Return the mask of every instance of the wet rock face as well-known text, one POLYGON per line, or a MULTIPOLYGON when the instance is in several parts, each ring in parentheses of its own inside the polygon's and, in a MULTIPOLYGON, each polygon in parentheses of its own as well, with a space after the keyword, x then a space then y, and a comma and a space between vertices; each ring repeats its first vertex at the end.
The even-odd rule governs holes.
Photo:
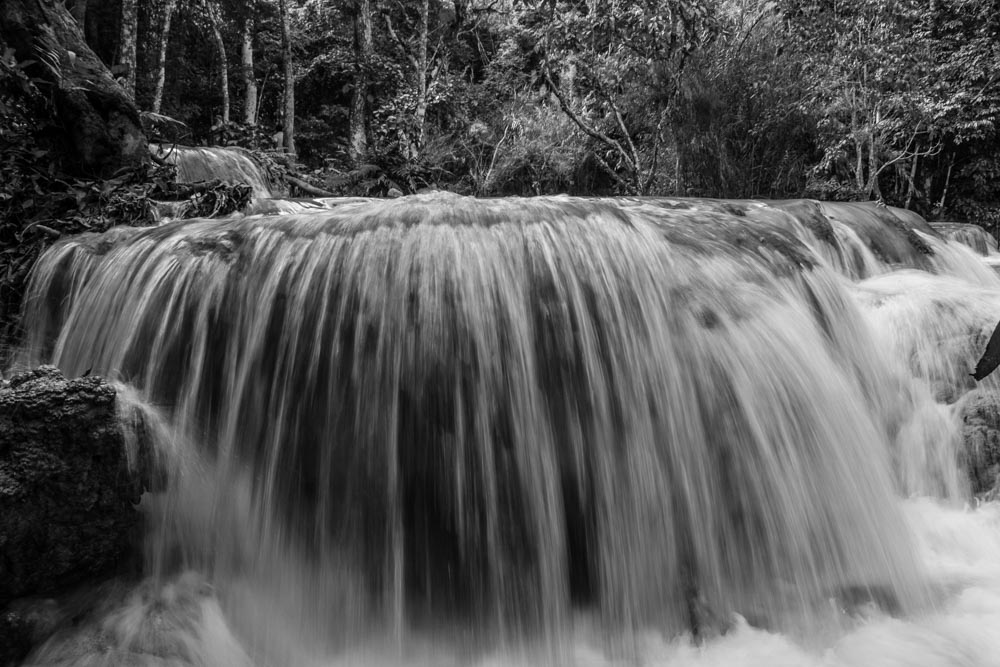
POLYGON ((964 400, 962 411, 964 451, 972 489, 975 494, 996 493, 1000 490, 998 482, 1000 478, 1000 392, 984 390, 977 390, 969 394, 964 400))
POLYGON ((52 593, 116 568, 134 541, 139 518, 136 508, 143 485, 129 472, 115 405, 117 392, 100 378, 90 377, 68 380, 53 367, 43 367, 12 377, 6 387, 0 384, 0 611, 16 598, 52 593))

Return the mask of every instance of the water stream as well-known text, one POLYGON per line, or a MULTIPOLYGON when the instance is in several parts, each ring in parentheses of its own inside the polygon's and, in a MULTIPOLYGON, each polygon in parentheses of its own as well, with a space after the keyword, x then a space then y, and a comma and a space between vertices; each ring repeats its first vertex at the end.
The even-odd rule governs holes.
POLYGON ((973 504, 962 456, 960 407, 973 382, 967 376, 1000 313, 1000 279, 970 248, 945 240, 922 221, 876 205, 657 199, 472 199, 437 193, 388 201, 350 200, 224 220, 184 221, 69 240, 48 251, 34 273, 27 307, 24 364, 53 362, 70 375, 89 369, 122 382, 125 412, 140 412, 153 435, 165 485, 146 496, 148 580, 108 596, 99 613, 40 648, 34 664, 365 665, 1000 665, 1000 595, 1000 508, 973 504))
POLYGON ((249 151, 236 147, 196 147, 176 145, 162 145, 152 144, 149 150, 177 167, 177 181, 187 183, 217 179, 232 183, 243 183, 252 187, 254 200, 263 200, 272 197, 272 184, 267 175, 249 151))

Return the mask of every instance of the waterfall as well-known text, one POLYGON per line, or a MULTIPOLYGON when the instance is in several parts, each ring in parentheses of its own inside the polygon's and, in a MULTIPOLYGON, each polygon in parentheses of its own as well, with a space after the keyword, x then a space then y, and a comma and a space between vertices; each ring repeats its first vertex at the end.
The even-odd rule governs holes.
POLYGON ((152 150, 177 167, 177 178, 179 182, 195 182, 216 179, 233 183, 243 183, 252 187, 255 199, 264 199, 272 196, 271 184, 265 172, 248 151, 237 147, 222 147, 152 146, 152 150))
MULTIPOLYGON (((650 627, 667 638, 726 630, 732 618, 810 642, 855 605, 870 604, 896 614, 923 614, 933 597, 899 495, 963 496, 953 414, 945 406, 968 388, 963 368, 997 299, 988 291, 992 271, 965 267, 974 254, 945 243, 929 228, 874 205, 698 200, 549 198, 485 200, 438 194, 384 201, 353 200, 307 213, 179 222, 72 238, 47 251, 33 274, 27 305, 24 363, 53 362, 70 376, 90 369, 137 387, 159 441, 164 487, 148 497, 150 573, 167 588, 135 592, 133 612, 179 600, 217 630, 183 644, 194 663, 212 664, 221 651, 235 664, 296 664, 351 652, 377 636, 400 645, 423 637, 488 651, 535 644, 560 647, 586 617, 610 653, 633 650, 650 627), (929 341, 953 337, 955 348, 936 357, 929 341), (980 284, 971 298, 957 275, 980 284), (957 285, 945 295, 920 285, 957 285)), ((119 611, 114 625, 136 641, 146 626, 119 611)))
POLYGON ((931 224, 932 228, 945 238, 967 246, 984 256, 997 253, 997 241, 982 227, 973 224, 949 222, 936 222, 931 224))

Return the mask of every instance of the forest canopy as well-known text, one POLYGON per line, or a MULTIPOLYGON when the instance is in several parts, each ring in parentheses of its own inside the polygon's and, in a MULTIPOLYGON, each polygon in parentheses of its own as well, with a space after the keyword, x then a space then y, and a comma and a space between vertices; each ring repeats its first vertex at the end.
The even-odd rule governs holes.
MULTIPOLYGON (((152 141, 233 145, 288 155, 318 188, 341 194, 380 195, 437 188, 484 196, 562 193, 882 200, 936 218, 974 221, 995 231, 1000 216, 1000 0, 372 0, 66 0, 65 5, 92 49, 140 111, 152 141)), ((7 51, 2 91, 26 86, 7 51)), ((0 108, 7 137, 18 109, 7 94, 0 108)))

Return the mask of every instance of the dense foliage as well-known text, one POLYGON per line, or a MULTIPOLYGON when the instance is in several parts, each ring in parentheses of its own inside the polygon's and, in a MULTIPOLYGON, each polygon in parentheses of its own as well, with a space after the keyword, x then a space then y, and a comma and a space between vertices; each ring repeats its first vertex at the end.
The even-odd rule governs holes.
MULTIPOLYGON (((128 87, 134 79, 136 105, 161 122, 153 138, 190 143, 230 143, 279 154, 294 139, 296 169, 321 189, 340 194, 382 195, 437 187, 479 195, 568 193, 881 199, 937 218, 971 220, 992 228, 1000 222, 1000 4, 995 0, 402 0, 156 0, 138 4, 116 0, 68 0, 91 45, 128 87), (294 87, 285 90, 286 63, 294 87)), ((31 155, 31 141, 0 157, 6 165, 31 155)), ((5 85, 22 85, 5 70, 5 85)))

